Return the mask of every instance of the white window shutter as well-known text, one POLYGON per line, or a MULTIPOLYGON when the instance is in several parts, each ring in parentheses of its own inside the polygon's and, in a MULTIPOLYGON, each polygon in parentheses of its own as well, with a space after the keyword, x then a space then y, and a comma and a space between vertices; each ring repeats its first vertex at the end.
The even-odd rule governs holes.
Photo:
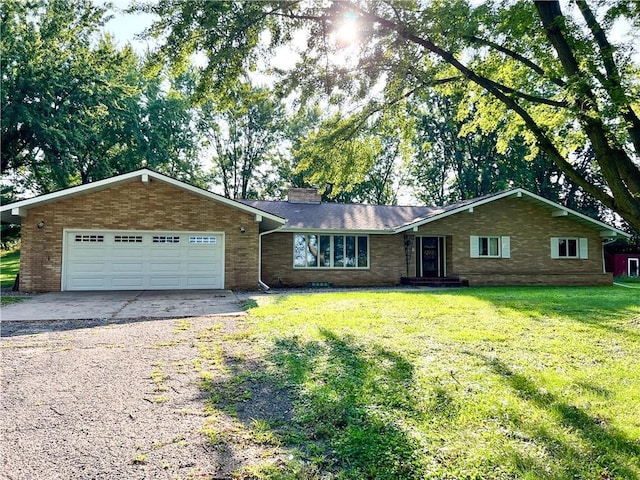
POLYGON ((550 238, 551 244, 551 259, 555 259, 559 258, 559 238, 555 237, 550 238))
POLYGON ((582 259, 588 259, 588 239, 586 238, 580 238, 579 241, 579 258, 582 259))
POLYGON ((504 258, 510 258, 510 237, 508 236, 502 236, 501 239, 501 257, 504 258))
POLYGON ((479 256, 479 237, 477 236, 470 236, 470 257, 473 258, 478 258, 479 256))

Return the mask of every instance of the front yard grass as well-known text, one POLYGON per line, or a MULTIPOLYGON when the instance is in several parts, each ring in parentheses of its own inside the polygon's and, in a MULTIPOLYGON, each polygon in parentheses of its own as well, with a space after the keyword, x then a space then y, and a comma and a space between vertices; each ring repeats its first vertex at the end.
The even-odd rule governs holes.
POLYGON ((202 382, 216 411, 244 411, 251 402, 264 407, 250 419, 238 415, 247 430, 255 430, 254 425, 273 426, 268 438, 291 453, 288 461, 251 468, 250 478, 423 479, 497 479, 640 479, 640 295, 633 289, 603 288, 475 288, 445 291, 348 292, 267 297, 268 302, 249 309, 249 332, 240 339, 210 338, 228 350, 250 346, 260 359, 260 367, 253 361, 242 369, 241 361, 226 354, 227 369, 237 373, 226 384, 202 382), (268 417, 269 399, 260 397, 256 374, 262 383, 269 381, 271 391, 287 392, 274 396, 290 402, 290 418, 280 422, 268 417), (250 390, 251 395, 234 394, 250 390))
MULTIPOLYGON (((20 261, 20 251, 18 247, 10 250, 4 250, 0 251, 0 288, 4 289, 13 287, 17 275, 19 271, 20 261)), ((0 306, 3 306, 23 301, 27 299, 27 297, 21 296, 14 296, 2 295, 0 298, 0 306)))
POLYGON ((624 276, 620 277, 618 277, 614 279, 614 283, 617 285, 621 285, 629 287, 640 288, 640 277, 624 276))
POLYGON ((11 250, 4 250, 0 251, 0 288, 11 288, 19 271, 20 259, 20 249, 13 249, 11 250))

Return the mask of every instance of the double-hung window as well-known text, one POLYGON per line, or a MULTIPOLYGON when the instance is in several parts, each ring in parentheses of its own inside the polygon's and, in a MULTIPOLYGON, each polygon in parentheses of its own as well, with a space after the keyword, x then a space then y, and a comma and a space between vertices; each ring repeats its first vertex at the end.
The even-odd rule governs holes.
POLYGON ((470 236, 470 256, 473 258, 510 258, 510 237, 506 236, 470 236))
POLYGON ((588 238, 557 237, 551 237, 551 258, 558 259, 588 259, 588 238))
POLYGON ((309 233, 311 234, 294 234, 294 268, 369 268, 369 237, 352 235, 324 235, 309 233))

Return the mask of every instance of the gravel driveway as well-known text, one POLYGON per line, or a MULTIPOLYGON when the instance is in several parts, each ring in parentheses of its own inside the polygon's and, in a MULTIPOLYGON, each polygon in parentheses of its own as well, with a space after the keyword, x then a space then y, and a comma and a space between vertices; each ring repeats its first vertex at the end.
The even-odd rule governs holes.
MULTIPOLYGON (((202 429, 206 421, 206 396, 199 388, 202 372, 192 366, 198 357, 202 332, 215 332, 218 336, 230 335, 243 329, 244 317, 198 317, 187 320, 135 321, 111 324, 96 322, 58 322, 23 324, 13 331, 4 325, 0 341, 2 394, 0 398, 0 479, 125 479, 176 478, 221 479, 232 478, 232 473, 268 458, 276 462, 285 454, 276 448, 252 443, 245 435, 227 436, 224 444, 212 442, 202 429)), ((238 419, 219 417, 219 423, 235 424, 238 430, 238 419)), ((247 421, 261 412, 244 412, 247 421)), ((280 414, 286 415, 286 409, 281 409, 280 414)), ((261 408, 270 408, 268 402, 261 408)))

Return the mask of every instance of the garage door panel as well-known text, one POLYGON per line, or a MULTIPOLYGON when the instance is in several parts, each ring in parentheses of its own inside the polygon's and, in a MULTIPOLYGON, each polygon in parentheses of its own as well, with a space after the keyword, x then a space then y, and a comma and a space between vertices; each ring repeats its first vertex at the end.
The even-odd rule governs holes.
POLYGON ((115 276, 111 278, 110 286, 114 289, 144 289, 143 278, 139 277, 138 278, 126 277, 119 277, 115 276))
POLYGON ((198 275, 205 274, 213 272, 218 271, 220 267, 219 264, 215 263, 207 264, 209 263, 188 263, 186 266, 188 274, 198 275))
POLYGON ((222 261, 222 252, 218 251, 220 249, 200 250, 199 246, 197 249, 195 247, 187 251, 187 259, 197 262, 201 260, 213 260, 222 261))
POLYGON ((187 283, 186 287, 193 289, 203 288, 207 288, 206 285, 213 283, 217 283, 221 280, 219 276, 205 276, 201 277, 187 277, 187 283))
POLYGON ((139 259, 144 256, 144 252, 142 249, 138 249, 126 251, 119 250, 114 247, 109 252, 110 256, 114 261, 123 260, 129 261, 132 260, 139 259))
POLYGON ((155 262, 149 264, 149 269, 152 274, 178 274, 182 273, 181 270, 182 264, 179 262, 169 262, 163 263, 155 262))
POLYGON ((81 262, 75 263, 72 267, 71 273, 79 275, 83 275, 84 274, 89 275, 93 275, 100 270, 103 266, 103 262, 95 262, 97 261, 91 262, 83 261, 81 262))
POLYGON ((103 290, 107 286, 104 278, 74 276, 71 280, 67 290, 103 290))
POLYGON ((120 258, 117 263, 111 263, 111 270, 114 274, 123 273, 137 273, 142 274, 144 271, 144 267, 143 263, 122 263, 120 258))
POLYGON ((153 289, 162 289, 173 288, 177 289, 181 288, 181 278, 177 276, 150 276, 149 279, 149 287, 153 289))
POLYGON ((79 260, 86 260, 90 261, 98 258, 102 258, 107 255, 108 249, 103 247, 101 248, 94 248, 78 247, 74 247, 74 257, 79 260))
POLYGON ((67 231, 64 254, 63 279, 63 290, 111 290, 205 288, 216 289, 224 288, 224 237, 221 233, 184 232, 96 231, 67 231))

